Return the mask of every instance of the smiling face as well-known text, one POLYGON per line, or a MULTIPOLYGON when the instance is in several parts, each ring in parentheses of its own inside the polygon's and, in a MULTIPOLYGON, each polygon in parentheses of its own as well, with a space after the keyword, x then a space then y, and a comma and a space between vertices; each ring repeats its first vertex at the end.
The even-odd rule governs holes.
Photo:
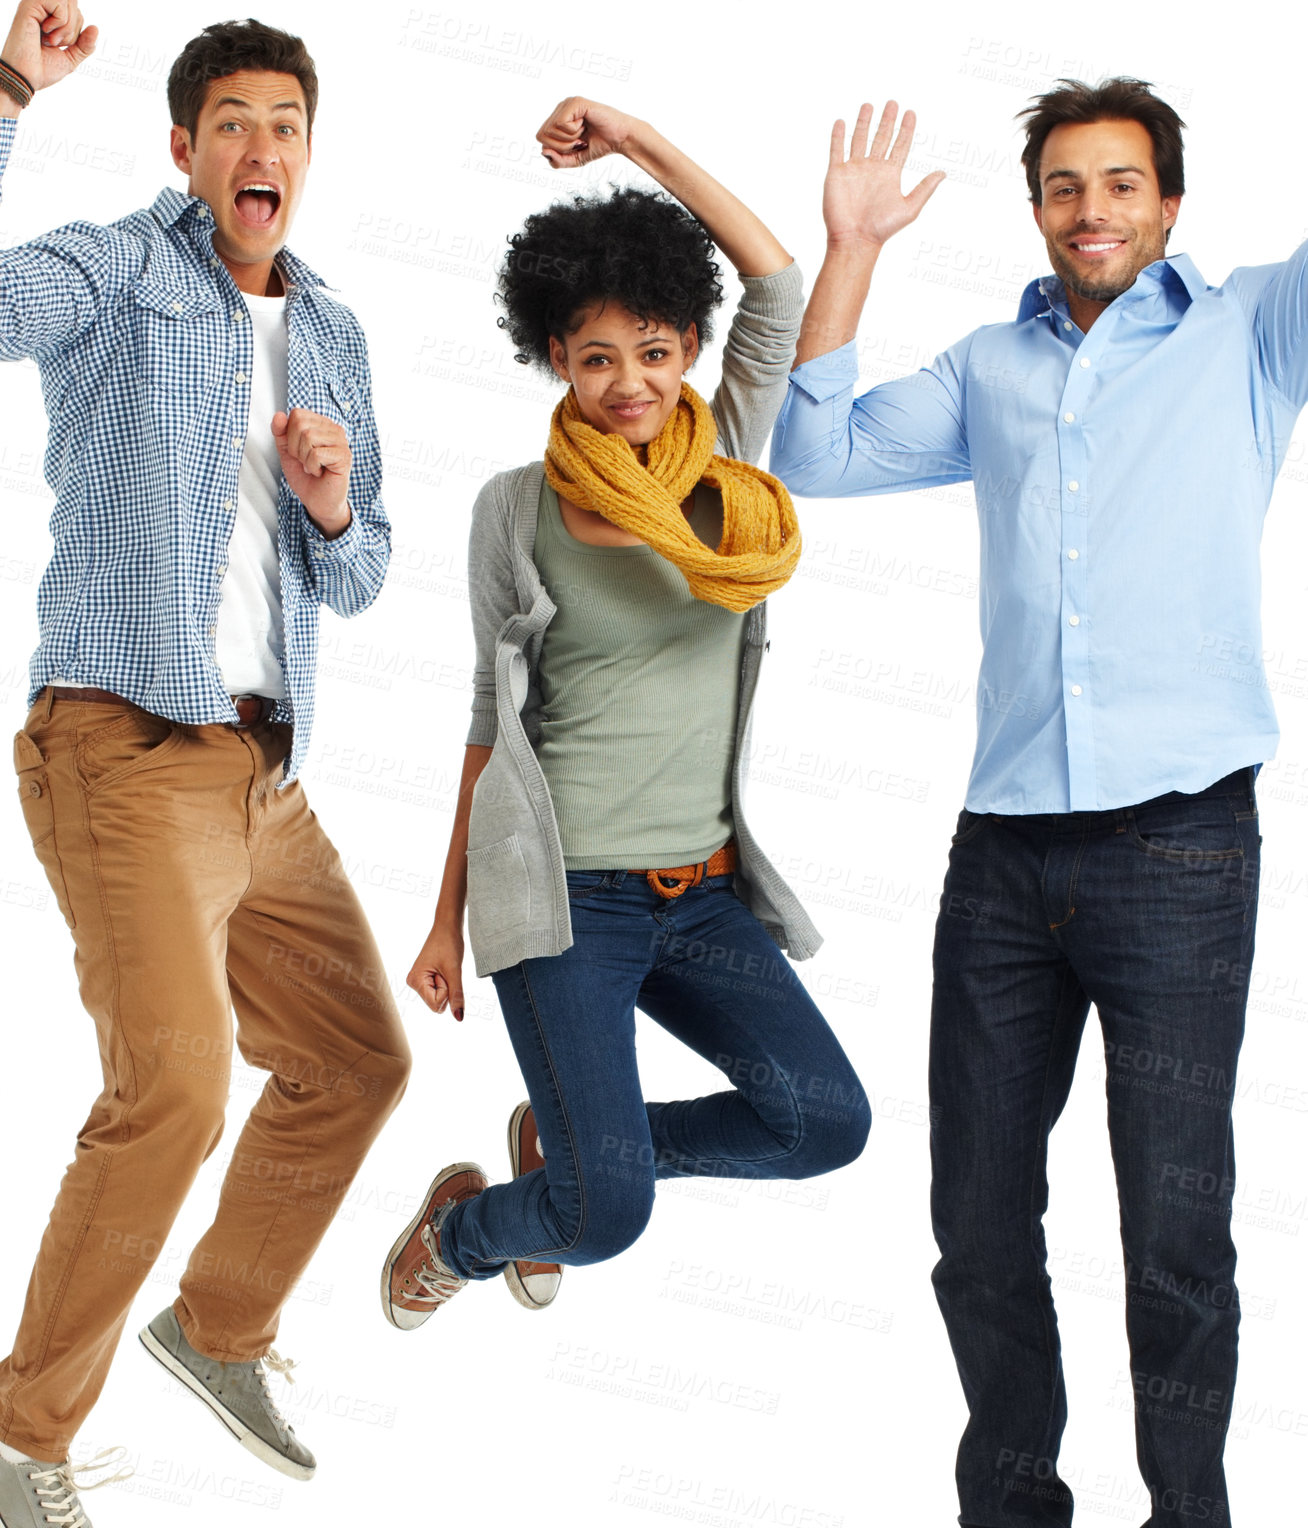
POLYGON ((555 372, 574 387, 582 417, 598 431, 621 434, 633 447, 647 444, 657 436, 679 402, 682 377, 698 354, 698 335, 693 321, 683 335, 666 322, 643 321, 618 303, 592 304, 574 316, 574 329, 562 339, 550 336, 550 359, 555 372))
POLYGON ((1062 124, 1049 133, 1042 150, 1039 171, 1042 204, 1033 209, 1054 268, 1068 292, 1070 309, 1080 328, 1087 329, 1104 307, 1131 287, 1141 269, 1164 257, 1166 232, 1176 220, 1180 196, 1161 197, 1149 132, 1135 120, 1109 120, 1085 124, 1062 124))
POLYGON ((214 216, 214 251, 227 267, 240 290, 258 294, 279 290, 272 261, 286 240, 303 188, 311 154, 304 94, 296 76, 268 71, 239 71, 211 82, 193 134, 174 124, 170 143, 175 164, 189 176, 188 192, 208 203, 214 216))

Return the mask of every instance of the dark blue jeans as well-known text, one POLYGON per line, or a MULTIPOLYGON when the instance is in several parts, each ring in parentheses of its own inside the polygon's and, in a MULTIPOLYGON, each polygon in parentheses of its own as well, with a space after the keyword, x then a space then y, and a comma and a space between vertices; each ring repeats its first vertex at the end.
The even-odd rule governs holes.
POLYGON ((871 1121, 867 1098, 837 1040, 776 944, 733 892, 731 875, 711 878, 674 900, 661 900, 639 872, 569 872, 568 877, 574 944, 559 956, 531 959, 493 975, 499 999, 533 1107, 547 1166, 491 1188, 453 1210, 442 1226, 442 1255, 457 1273, 475 1278, 491 1277, 511 1258, 583 1265, 611 1257, 635 1242, 651 1213, 656 1178, 687 1175, 799 1179, 847 1165, 862 1151, 871 1121), (721 1070, 731 1087, 700 1099, 646 1104, 637 1068, 635 1007, 721 1070))
POLYGON ((930 1066, 934 1229, 941 1256, 932 1277, 971 1414, 957 1456, 957 1476, 964 1528, 1070 1524, 1073 1497, 1056 1470, 1066 1401, 1042 1221, 1047 1204, 1046 1141, 1066 1101, 1089 1004, 1098 1010, 1104 1038, 1109 1131, 1119 1199, 1138 1460, 1153 1506, 1145 1528, 1224 1528, 1229 1521, 1222 1457, 1235 1380, 1238 1314, 1230 1224, 1235 1168, 1230 1116, 1253 949, 1260 845, 1251 770, 1241 770, 1195 796, 1171 793, 1127 810, 1013 817, 962 813, 952 848, 937 927, 930 1066))

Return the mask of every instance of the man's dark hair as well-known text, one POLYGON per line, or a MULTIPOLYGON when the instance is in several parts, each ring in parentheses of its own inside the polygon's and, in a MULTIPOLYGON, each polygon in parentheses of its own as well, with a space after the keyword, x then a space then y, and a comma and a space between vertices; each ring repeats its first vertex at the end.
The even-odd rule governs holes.
POLYGON ((318 98, 318 83, 315 67, 302 39, 252 19, 211 24, 186 45, 173 64, 166 87, 172 122, 184 128, 194 137, 209 83, 243 70, 264 71, 294 75, 299 82, 306 102, 306 132, 311 131, 318 98))
POLYGON ((575 332, 580 312, 595 303, 616 302, 644 322, 669 324, 683 335, 693 321, 703 343, 712 336, 711 314, 723 299, 713 242, 703 225, 679 203, 662 195, 625 186, 606 196, 578 197, 528 217, 522 231, 511 236, 509 250, 499 272, 497 300, 507 311, 498 321, 517 347, 517 360, 550 371, 549 340, 575 332))
POLYGON ((1149 134, 1161 197, 1184 195, 1183 153, 1181 131, 1186 125, 1171 106, 1153 94, 1149 82, 1126 76, 1104 79, 1096 87, 1076 79, 1059 79, 1059 87, 1033 99, 1035 103, 1018 114, 1025 121, 1026 143, 1021 157, 1033 205, 1043 204, 1038 170, 1043 146, 1052 129, 1068 123, 1083 124, 1112 120, 1138 121, 1149 134))

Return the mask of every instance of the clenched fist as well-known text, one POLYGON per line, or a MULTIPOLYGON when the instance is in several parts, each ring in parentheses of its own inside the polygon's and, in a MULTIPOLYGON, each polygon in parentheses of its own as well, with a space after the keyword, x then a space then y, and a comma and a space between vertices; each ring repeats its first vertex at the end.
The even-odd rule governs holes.
POLYGON ((289 414, 279 411, 272 419, 272 432, 287 483, 326 538, 331 539, 345 530, 351 518, 347 500, 352 455, 344 427, 332 420, 302 408, 295 408, 289 414))
POLYGON ((57 83, 74 70, 94 49, 98 33, 96 26, 84 27, 80 8, 71 0, 24 0, 19 6, 0 56, 38 91, 57 83))

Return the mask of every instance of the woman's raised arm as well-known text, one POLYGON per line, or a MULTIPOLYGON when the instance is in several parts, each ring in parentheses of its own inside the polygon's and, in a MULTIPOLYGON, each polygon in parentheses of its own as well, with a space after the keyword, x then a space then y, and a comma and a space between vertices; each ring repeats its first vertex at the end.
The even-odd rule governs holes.
POLYGON ((606 105, 578 96, 560 102, 537 134, 545 157, 554 168, 577 167, 618 152, 640 167, 702 223, 722 253, 742 276, 767 276, 790 266, 793 259, 763 222, 748 207, 649 124, 606 105))

